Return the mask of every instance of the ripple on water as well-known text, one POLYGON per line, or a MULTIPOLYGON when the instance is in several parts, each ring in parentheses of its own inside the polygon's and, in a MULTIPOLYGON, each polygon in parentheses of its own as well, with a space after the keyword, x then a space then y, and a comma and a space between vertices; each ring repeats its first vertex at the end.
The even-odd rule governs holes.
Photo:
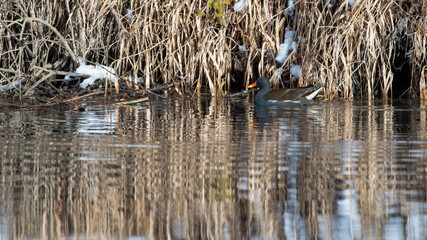
POLYGON ((87 238, 91 239, 134 238, 157 238, 222 239, 228 236, 237 239, 255 238, 274 239, 370 239, 402 237, 421 240, 427 233, 426 183, 427 175, 427 133, 425 109, 413 105, 407 106, 402 103, 392 105, 370 104, 358 102, 317 102, 311 106, 276 106, 272 108, 253 107, 251 99, 230 100, 222 99, 160 100, 133 106, 109 107, 91 107, 85 112, 39 110, 0 112, 0 238, 87 238))

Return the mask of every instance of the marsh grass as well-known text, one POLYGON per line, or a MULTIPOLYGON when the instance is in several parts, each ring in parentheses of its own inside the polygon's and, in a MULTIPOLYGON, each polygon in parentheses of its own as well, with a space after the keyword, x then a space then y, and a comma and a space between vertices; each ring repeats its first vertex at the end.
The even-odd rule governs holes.
POLYGON ((343 4, 329 8, 320 4, 306 2, 300 7, 302 16, 296 27, 300 29, 300 34, 306 37, 308 43, 302 47, 301 60, 303 64, 303 71, 311 75, 326 87, 326 94, 330 99, 337 95, 351 99, 357 95, 371 99, 377 96, 376 89, 384 99, 392 96, 393 81, 411 81, 408 90, 418 95, 417 89, 426 89, 418 85, 425 81, 423 74, 426 62, 426 34, 427 26, 426 22, 427 6, 421 1, 403 1, 399 4, 395 1, 366 0, 368 1, 357 1, 353 7, 343 4), (411 74, 407 79, 395 79, 394 74, 403 61, 409 61, 411 74), (399 55, 404 55, 403 60, 396 60, 399 55))
POLYGON ((272 77, 278 67, 274 59, 284 38, 285 28, 289 26, 296 31, 295 40, 300 36, 304 41, 298 41, 298 50, 293 52, 282 66, 284 71, 279 74, 281 81, 273 81, 274 87, 291 86, 324 85, 326 98, 341 97, 347 99, 358 97, 372 99, 393 97, 393 85, 404 80, 405 94, 423 99, 427 98, 426 82, 427 44, 427 4, 422 0, 383 1, 379 0, 357 1, 353 7, 345 1, 330 1, 330 6, 324 1, 295 1, 296 10, 292 17, 283 15, 289 1, 245 1, 246 12, 233 12, 233 2, 224 1, 224 10, 216 17, 200 16, 200 12, 212 12, 207 1, 154 1, 134 1, 28 0, 12 1, 8 0, 0 2, 0 82, 4 91, 13 95, 31 95, 37 92, 48 92, 52 97, 61 92, 61 87, 71 83, 54 81, 63 77, 48 70, 73 71, 77 66, 76 58, 80 57, 93 64, 101 64, 112 67, 120 78, 107 86, 118 92, 123 88, 149 88, 173 81, 177 92, 182 95, 200 94, 204 92, 219 96, 244 88, 259 75, 272 77), (302 75, 296 82, 291 80, 289 71, 292 64, 301 64, 302 75), (405 78, 395 79, 398 71, 406 73, 405 78), (242 53, 238 49, 238 45, 245 45, 248 51, 242 53), (138 76, 145 81, 142 85, 136 81, 138 76))

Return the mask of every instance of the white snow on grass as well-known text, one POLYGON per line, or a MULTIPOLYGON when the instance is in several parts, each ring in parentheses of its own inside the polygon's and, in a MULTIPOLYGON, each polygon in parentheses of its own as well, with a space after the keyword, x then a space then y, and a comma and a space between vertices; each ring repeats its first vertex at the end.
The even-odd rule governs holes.
POLYGON ((240 52, 247 52, 248 51, 246 47, 244 46, 246 45, 239 45, 239 46, 238 48, 240 52))
POLYGON ((127 13, 125 15, 126 18, 130 20, 133 20, 134 17, 132 13, 131 9, 127 9, 127 13))
POLYGON ((100 65, 86 65, 82 58, 78 58, 79 66, 76 70, 75 72, 77 73, 89 75, 90 77, 81 82, 80 85, 81 88, 85 88, 90 85, 94 84, 95 80, 102 79, 109 79, 110 81, 114 81, 115 79, 115 75, 114 77, 115 71, 111 68, 106 66, 100 65))
POLYGON ((288 0, 288 6, 286 10, 284 11, 284 15, 287 16, 288 16, 292 17, 294 13, 295 9, 294 0, 288 0))
POLYGON ((235 11, 240 12, 241 12, 246 10, 244 4, 244 0, 239 0, 239 1, 235 3, 233 8, 234 8, 235 11))
POLYGON ((291 67, 290 72, 293 78, 298 79, 301 75, 301 66, 299 65, 293 65, 292 63, 291 67))
POLYGON ((297 47, 297 42, 293 41, 293 38, 295 34, 295 31, 288 27, 286 29, 285 35, 285 39, 283 44, 280 44, 279 49, 280 47, 279 52, 276 58, 274 59, 278 62, 283 64, 285 62, 289 55, 290 51, 296 51, 297 47))

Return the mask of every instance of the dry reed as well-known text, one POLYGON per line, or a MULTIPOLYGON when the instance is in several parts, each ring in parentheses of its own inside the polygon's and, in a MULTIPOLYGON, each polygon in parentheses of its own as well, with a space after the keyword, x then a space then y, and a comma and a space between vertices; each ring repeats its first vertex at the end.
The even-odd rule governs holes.
POLYGON ((172 81, 176 83, 176 90, 181 94, 199 94, 206 91, 214 95, 223 95, 233 90, 244 88, 259 75, 271 77, 276 73, 277 65, 272 61, 284 39, 285 28, 289 26, 296 31, 295 40, 299 37, 298 50, 293 52, 282 66, 281 81, 273 81, 275 87, 280 87, 291 78, 289 71, 292 64, 301 65, 302 74, 296 85, 303 86, 314 84, 325 85, 325 96, 330 99, 337 96, 349 99, 359 96, 370 99, 380 96, 387 98, 393 95, 393 87, 397 82, 410 81, 402 84, 409 94, 423 99, 427 98, 426 82, 427 44, 427 4, 422 0, 383 1, 379 0, 356 1, 355 6, 350 6, 347 1, 295 1, 296 10, 292 17, 283 15, 289 1, 245 1, 245 12, 235 12, 232 7, 233 2, 221 1, 223 10, 209 6, 208 1, 154 1, 112 1, 50 0, 12 1, 8 0, 0 2, 0 91, 23 95, 29 95, 41 90, 54 94, 60 92, 63 85, 51 81, 61 77, 49 70, 73 71, 77 66, 76 57, 80 56, 88 62, 110 66, 122 77, 115 80, 116 91, 121 87, 148 88, 172 81), (395 74, 407 71, 406 78, 396 79, 395 74), (244 44, 249 51, 240 52, 237 47, 244 44), (137 77, 144 79, 144 85, 138 86, 137 77), (202 11, 208 14, 204 16, 198 15, 202 11), (218 14, 210 19, 209 14, 218 14), (408 66, 401 69, 405 62, 408 66), (136 80, 127 81, 124 78, 136 80))

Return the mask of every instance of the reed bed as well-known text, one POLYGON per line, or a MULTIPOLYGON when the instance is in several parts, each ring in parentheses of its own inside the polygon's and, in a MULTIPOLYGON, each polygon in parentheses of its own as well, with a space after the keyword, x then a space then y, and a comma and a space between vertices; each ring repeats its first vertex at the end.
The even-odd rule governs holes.
POLYGON ((426 81, 427 77, 427 3, 422 0, 410 0, 392 1, 374 0, 358 1, 352 6, 346 1, 295 1, 295 9, 292 15, 283 13, 290 10, 289 1, 245 1, 245 11, 233 11, 233 1, 217 0, 212 2, 183 0, 179 1, 114 1, 50 0, 12 1, 8 0, 0 2, 0 93, 9 96, 30 96, 36 93, 52 97, 60 95, 64 89, 77 89, 76 81, 69 81, 63 77, 78 67, 77 57, 81 57, 90 64, 100 64, 111 67, 117 76, 111 83, 105 81, 105 86, 118 92, 124 88, 151 88, 165 83, 174 82, 176 91, 181 95, 208 93, 218 96, 243 89, 259 75, 271 77, 274 87, 293 86, 324 85, 326 98, 341 97, 347 99, 358 97, 372 99, 393 97, 398 88, 408 96, 427 99, 426 81), (296 48, 282 65, 273 60, 278 53, 287 28, 295 29, 296 48), (301 76, 297 79, 292 79, 291 69, 293 65, 301 65, 301 76), (238 51, 241 45, 245 45, 246 51, 238 51))

